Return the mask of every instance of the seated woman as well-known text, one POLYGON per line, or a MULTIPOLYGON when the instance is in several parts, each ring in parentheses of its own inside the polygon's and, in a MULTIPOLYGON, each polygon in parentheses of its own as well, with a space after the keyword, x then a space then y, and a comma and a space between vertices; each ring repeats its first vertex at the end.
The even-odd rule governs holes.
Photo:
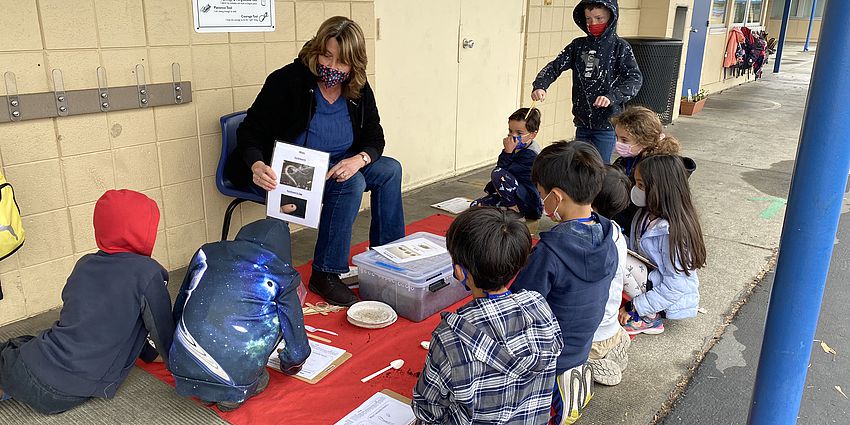
POLYGON ((372 191, 370 241, 372 246, 386 244, 404 236, 404 222, 401 194, 401 164, 393 158, 381 157, 385 143, 374 94, 366 78, 367 59, 365 39, 361 27, 346 17, 331 17, 321 25, 316 36, 304 45, 294 62, 270 74, 237 132, 237 146, 227 165, 226 175, 236 185, 263 193, 275 189, 279 178, 269 165, 276 140, 330 153, 331 165, 328 172, 309 288, 329 302, 337 305, 348 306, 357 302, 356 295, 339 279, 339 274, 347 272, 353 224, 360 207, 363 191, 372 191))

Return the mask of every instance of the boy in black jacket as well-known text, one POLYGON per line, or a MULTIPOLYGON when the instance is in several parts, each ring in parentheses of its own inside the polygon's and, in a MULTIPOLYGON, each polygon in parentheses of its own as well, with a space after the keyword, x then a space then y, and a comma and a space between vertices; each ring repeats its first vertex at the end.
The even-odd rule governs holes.
POLYGON ((625 104, 636 95, 641 87, 643 79, 630 45, 616 34, 618 15, 617 0, 582 0, 574 9, 573 17, 577 25, 589 35, 575 39, 552 61, 539 72, 533 84, 532 100, 544 101, 548 87, 567 69, 573 69, 573 88, 572 95, 574 122, 576 126, 576 139, 591 142, 599 151, 604 163, 608 165, 617 138, 609 119, 621 112, 625 104))
POLYGON ((503 139, 503 149, 498 158, 497 165, 491 173, 491 181, 487 183, 484 189, 487 195, 474 201, 470 206, 495 206, 506 207, 518 212, 528 220, 537 220, 541 218, 540 197, 535 186, 531 180, 531 173, 532 165, 541 149, 535 139, 541 123, 541 115, 538 109, 521 108, 508 117, 508 136, 503 139))
POLYGON ((111 398, 128 375, 137 358, 150 362, 157 358, 157 351, 165 361, 174 333, 170 296, 166 288, 167 272, 151 257, 160 216, 156 203, 143 194, 128 190, 109 190, 96 203, 93 222, 99 252, 84 256, 77 263, 62 292, 63 305, 58 323, 35 336, 22 336, 0 343, 0 400, 13 398, 44 414, 60 413, 77 406, 94 397, 111 398), (147 342, 148 335, 156 349, 147 342))

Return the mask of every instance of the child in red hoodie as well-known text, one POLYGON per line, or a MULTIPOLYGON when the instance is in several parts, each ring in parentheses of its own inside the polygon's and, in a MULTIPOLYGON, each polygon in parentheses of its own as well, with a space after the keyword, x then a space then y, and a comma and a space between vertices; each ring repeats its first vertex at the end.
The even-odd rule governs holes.
POLYGON ((59 413, 80 405, 92 397, 112 398, 138 358, 151 362, 159 353, 164 360, 172 343, 174 327, 171 311, 171 300, 166 288, 168 273, 151 257, 160 216, 156 203, 141 193, 128 190, 109 190, 96 202, 93 223, 99 252, 84 256, 76 264, 62 292, 63 305, 58 323, 35 336, 22 336, 0 343, 0 400, 13 398, 44 414, 59 413))

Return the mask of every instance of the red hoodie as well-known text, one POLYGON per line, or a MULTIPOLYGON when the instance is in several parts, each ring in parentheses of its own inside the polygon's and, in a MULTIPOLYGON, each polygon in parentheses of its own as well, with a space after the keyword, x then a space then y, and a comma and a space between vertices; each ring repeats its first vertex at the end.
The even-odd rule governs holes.
POLYGON ((109 254, 124 252, 134 253, 147 256, 151 256, 155 242, 160 214, 157 204, 145 195, 135 191, 123 189, 124 190, 109 190, 97 201, 94 211, 93 222, 97 246, 103 251, 109 254))

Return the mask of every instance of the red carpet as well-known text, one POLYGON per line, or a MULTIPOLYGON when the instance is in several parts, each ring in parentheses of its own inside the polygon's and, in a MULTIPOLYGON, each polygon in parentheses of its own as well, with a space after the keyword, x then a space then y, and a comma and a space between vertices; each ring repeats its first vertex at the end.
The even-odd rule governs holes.
MULTIPOLYGON (((270 371, 271 379, 268 388, 261 394, 252 398, 237 410, 227 413, 216 411, 222 418, 233 424, 333 424, 381 389, 389 389, 410 398, 427 352, 419 346, 421 341, 430 340, 430 334, 440 321, 438 313, 420 323, 414 323, 400 317, 396 323, 384 329, 368 330, 355 327, 347 322, 344 310, 327 316, 315 315, 305 317, 306 324, 338 332, 341 336, 318 334, 331 340, 331 345, 344 349, 353 354, 351 358, 317 384, 311 385, 286 376, 280 372, 270 371), (392 370, 364 384, 359 380, 388 365, 393 359, 403 359, 406 365, 400 370, 392 370)), ((411 224, 406 228, 407 234, 423 231, 444 236, 453 219, 448 216, 438 214, 411 224)), ((146 364, 138 362, 139 366, 159 379, 173 385, 173 379, 162 364, 146 364)), ((308 264, 297 268, 305 282, 309 280, 312 265, 308 264)), ((352 248, 352 255, 363 252, 369 244, 364 242, 352 248)), ((314 303, 321 300, 316 294, 309 293, 306 301, 314 303)), ((452 311, 469 301, 468 297, 447 309, 452 311)))

